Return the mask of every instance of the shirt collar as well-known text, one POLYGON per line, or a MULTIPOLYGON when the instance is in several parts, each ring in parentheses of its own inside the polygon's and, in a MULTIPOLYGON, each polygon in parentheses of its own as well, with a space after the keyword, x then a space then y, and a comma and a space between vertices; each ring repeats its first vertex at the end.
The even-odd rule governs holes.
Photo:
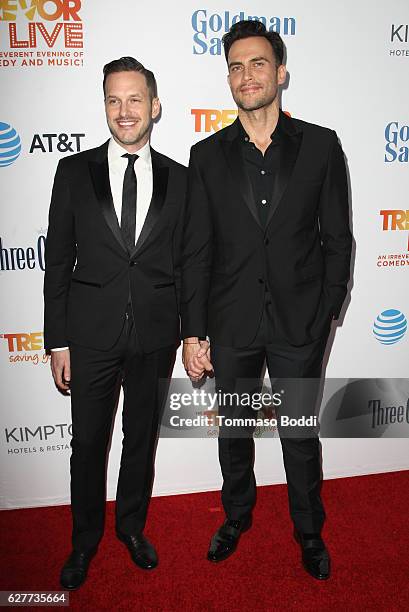
MULTIPOLYGON (((124 154, 128 153, 112 136, 109 141, 108 150, 108 156, 110 162, 115 162, 119 160, 124 154)), ((149 140, 143 147, 136 152, 139 158, 146 162, 147 164, 151 164, 151 153, 149 140)))
MULTIPOLYGON (((246 143, 251 141, 239 118, 237 120, 238 131, 237 132, 237 136, 240 141, 246 143)), ((271 139, 272 143, 276 143, 279 138, 282 131, 282 116, 280 111, 277 124, 275 129, 271 135, 271 139)))

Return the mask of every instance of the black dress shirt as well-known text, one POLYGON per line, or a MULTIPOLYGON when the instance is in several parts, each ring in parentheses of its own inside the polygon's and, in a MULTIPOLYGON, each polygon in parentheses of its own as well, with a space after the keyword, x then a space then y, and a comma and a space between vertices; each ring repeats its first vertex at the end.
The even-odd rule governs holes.
POLYGON ((267 222, 269 206, 271 205, 274 191, 274 184, 276 175, 279 170, 280 160, 280 118, 274 131, 271 135, 271 142, 264 154, 262 153, 250 139, 240 121, 238 121, 238 137, 240 141, 246 171, 251 183, 254 199, 256 203, 261 225, 265 227, 267 222))

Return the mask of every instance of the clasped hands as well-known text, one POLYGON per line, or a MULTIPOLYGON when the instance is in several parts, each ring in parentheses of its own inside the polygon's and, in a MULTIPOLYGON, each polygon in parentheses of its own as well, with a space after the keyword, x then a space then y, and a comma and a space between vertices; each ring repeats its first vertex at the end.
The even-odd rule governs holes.
POLYGON ((210 358, 210 343, 206 340, 200 340, 196 337, 192 337, 190 338, 186 338, 183 342, 183 350, 182 359, 186 372, 192 381, 198 381, 203 378, 204 374, 212 372, 213 368, 210 358))

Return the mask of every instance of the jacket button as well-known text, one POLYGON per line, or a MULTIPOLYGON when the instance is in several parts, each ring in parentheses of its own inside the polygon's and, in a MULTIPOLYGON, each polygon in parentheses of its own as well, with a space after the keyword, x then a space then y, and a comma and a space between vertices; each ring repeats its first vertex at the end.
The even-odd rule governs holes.
POLYGON ((258 281, 260 284, 264 284, 264 279, 260 278, 259 277, 258 281))
POLYGON ((267 238, 265 238, 264 243, 266 246, 269 244, 269 239, 267 238))
POLYGON ((130 266, 136 266, 138 262, 136 261, 131 261, 130 264, 130 266))

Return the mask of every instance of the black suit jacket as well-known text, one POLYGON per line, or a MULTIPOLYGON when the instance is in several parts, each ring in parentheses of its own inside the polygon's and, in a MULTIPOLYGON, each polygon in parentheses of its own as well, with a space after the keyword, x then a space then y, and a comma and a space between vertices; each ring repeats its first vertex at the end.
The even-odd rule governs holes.
POLYGON ((247 347, 254 339, 261 318, 266 287, 272 295, 278 335, 293 345, 304 345, 324 334, 332 317, 337 318, 346 295, 349 276, 352 238, 350 230, 347 180, 344 156, 334 131, 288 117, 280 111, 282 131, 280 165, 266 227, 261 226, 249 179, 245 171, 241 148, 237 138, 238 129, 237 122, 192 146, 188 177, 188 198, 186 214, 184 268, 182 275, 182 337, 209 335, 212 341, 225 346, 247 347))
POLYGON ((130 254, 124 244, 113 203, 110 186, 106 143, 101 146, 60 160, 55 178, 50 209, 45 258, 46 262, 44 287, 45 307, 44 335, 46 349, 68 346, 70 342, 102 350, 108 350, 119 338, 130 294, 137 334, 144 350, 150 352, 179 341, 180 333, 178 300, 180 291, 180 251, 186 191, 186 168, 152 149, 153 195, 144 226, 133 250, 130 254))

